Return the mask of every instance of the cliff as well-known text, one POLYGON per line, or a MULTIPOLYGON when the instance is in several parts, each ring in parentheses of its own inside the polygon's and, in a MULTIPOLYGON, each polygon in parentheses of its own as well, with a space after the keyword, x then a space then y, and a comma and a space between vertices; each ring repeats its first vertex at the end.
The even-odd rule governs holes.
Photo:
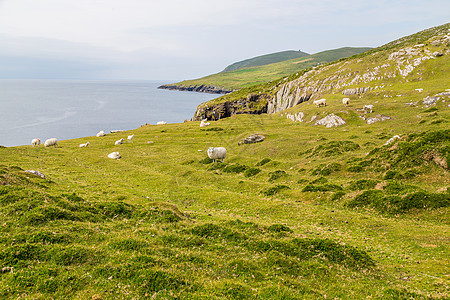
POLYGON ((167 85, 162 85, 157 88, 162 89, 174 90, 185 91, 189 91, 200 92, 218 94, 225 94, 233 92, 233 90, 215 86, 216 85, 190 85, 186 86, 173 84, 165 84, 167 85))

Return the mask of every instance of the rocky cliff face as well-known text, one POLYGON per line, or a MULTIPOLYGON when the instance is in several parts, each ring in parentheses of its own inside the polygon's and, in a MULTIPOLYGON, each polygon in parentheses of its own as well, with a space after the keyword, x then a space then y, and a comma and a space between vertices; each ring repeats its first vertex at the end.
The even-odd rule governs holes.
POLYGON ((223 88, 212 85, 192 85, 188 86, 176 85, 166 84, 168 85, 164 85, 157 87, 160 89, 166 89, 173 90, 186 91, 201 92, 208 93, 221 94, 225 94, 233 92, 233 90, 223 88))
POLYGON ((237 114, 258 114, 267 113, 268 101, 270 98, 270 96, 266 94, 250 94, 245 98, 240 99, 232 101, 228 101, 216 104, 210 104, 206 103, 198 107, 192 119, 194 121, 198 121, 206 119, 209 120, 218 120, 223 118, 230 117, 237 114))

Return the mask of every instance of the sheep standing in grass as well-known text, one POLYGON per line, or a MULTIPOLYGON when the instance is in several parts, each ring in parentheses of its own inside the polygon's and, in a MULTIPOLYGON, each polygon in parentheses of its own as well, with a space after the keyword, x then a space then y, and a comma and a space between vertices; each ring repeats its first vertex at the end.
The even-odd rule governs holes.
POLYGON ((342 102, 344 106, 348 106, 350 102, 350 98, 344 98, 343 97, 342 102))
POLYGON ((326 106, 326 99, 321 99, 313 101, 313 104, 317 106, 315 107, 326 106))
POLYGON ((133 142, 134 134, 131 135, 127 137, 128 142, 133 142))
POLYGON ((79 148, 87 147, 87 146, 91 144, 88 142, 87 143, 81 144, 80 143, 79 148))
POLYGON ((373 112, 373 105, 371 104, 367 105, 365 105, 363 106, 364 112, 365 113, 367 114, 368 112, 371 113, 373 112))
POLYGON ((104 131, 102 130, 103 131, 98 132, 96 136, 98 137, 102 137, 106 135, 104 131))
POLYGON ((115 144, 115 145, 119 145, 124 143, 124 139, 122 137, 121 139, 116 141, 115 144))
POLYGON ((49 138, 51 139, 47 139, 44 144, 45 147, 55 146, 56 148, 57 144, 57 139, 55 138, 49 138))
POLYGON ((40 139, 36 138, 32 140, 31 143, 33 146, 37 146, 39 147, 41 143, 40 139))
POLYGON ((159 121, 158 120, 157 125, 165 125, 168 123, 164 121, 159 121))
POLYGON ((215 163, 217 159, 222 160, 223 163, 226 156, 226 149, 223 147, 210 147, 207 151, 208 156, 211 160, 212 158, 215 163))

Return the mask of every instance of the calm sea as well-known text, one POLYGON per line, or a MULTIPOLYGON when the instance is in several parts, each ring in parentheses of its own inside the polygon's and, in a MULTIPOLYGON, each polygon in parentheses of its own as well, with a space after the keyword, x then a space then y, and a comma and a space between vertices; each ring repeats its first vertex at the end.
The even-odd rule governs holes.
POLYGON ((42 143, 48 138, 55 137, 60 140, 95 135, 98 131, 103 130, 107 133, 111 130, 128 130, 137 128, 145 123, 154 124, 159 121, 165 121, 169 123, 181 122, 192 117, 197 106, 201 103, 217 97, 219 95, 157 89, 158 86, 168 82, 148 81, 84 81, 62 80, 8 80, 0 79, 0 145, 5 146, 30 145, 32 138, 40 138, 42 143))

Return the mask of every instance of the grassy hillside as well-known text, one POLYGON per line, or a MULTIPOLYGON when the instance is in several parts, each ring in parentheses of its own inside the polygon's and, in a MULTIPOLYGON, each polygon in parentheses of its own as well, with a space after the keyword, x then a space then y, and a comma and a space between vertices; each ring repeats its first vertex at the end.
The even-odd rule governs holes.
POLYGON ((256 85, 280 78, 298 72, 316 65, 326 63, 345 57, 351 56, 368 50, 371 48, 352 48, 349 47, 321 52, 311 55, 305 56, 276 63, 253 67, 248 67, 232 71, 222 72, 193 80, 187 80, 174 84, 180 86, 197 86, 204 85, 221 87, 227 89, 239 89, 256 85))
MULTIPOLYGON (((61 141, 57 148, 23 146, 0 149, 0 298, 5 299, 315 299, 449 299, 450 247, 450 180, 448 164, 450 158, 449 97, 442 94, 436 104, 424 105, 423 99, 450 89, 448 78, 450 63, 446 52, 438 59, 427 60, 406 77, 385 79, 385 88, 351 97, 350 106, 342 106, 342 94, 325 94, 328 106, 318 108, 307 101, 281 113, 258 115, 239 115, 213 122, 209 127, 199 128, 200 122, 145 126, 126 132, 61 141), (347 124, 332 128, 316 125, 312 118, 321 119, 331 113, 341 116, 347 124), (205 151, 212 146, 225 146, 227 151, 226 163, 212 163, 205 151), (245 138, 254 133, 265 134, 265 141, 255 144, 238 144, 245 138), (133 133, 135 142, 115 146, 114 141, 133 133), (287 116, 301 112, 304 116, 304 122, 293 122, 287 116), (391 118, 368 125, 367 119, 380 115, 391 118), (119 151, 122 158, 116 161, 106 157, 112 151, 119 151), (37 170, 47 175, 44 180, 23 170, 37 170), (374 104, 373 113, 364 113, 362 107, 367 104, 374 104), (395 135, 401 136, 388 145, 383 145, 395 135), (91 142, 87 148, 78 148, 79 143, 91 142)), ((323 74, 327 76, 332 67, 326 65, 323 74)))
POLYGON ((265 55, 259 56, 234 63, 226 67, 223 71, 224 72, 234 71, 240 69, 244 68, 261 66, 265 65, 284 61, 302 57, 310 55, 301 51, 295 51, 291 50, 289 51, 284 51, 265 55))

